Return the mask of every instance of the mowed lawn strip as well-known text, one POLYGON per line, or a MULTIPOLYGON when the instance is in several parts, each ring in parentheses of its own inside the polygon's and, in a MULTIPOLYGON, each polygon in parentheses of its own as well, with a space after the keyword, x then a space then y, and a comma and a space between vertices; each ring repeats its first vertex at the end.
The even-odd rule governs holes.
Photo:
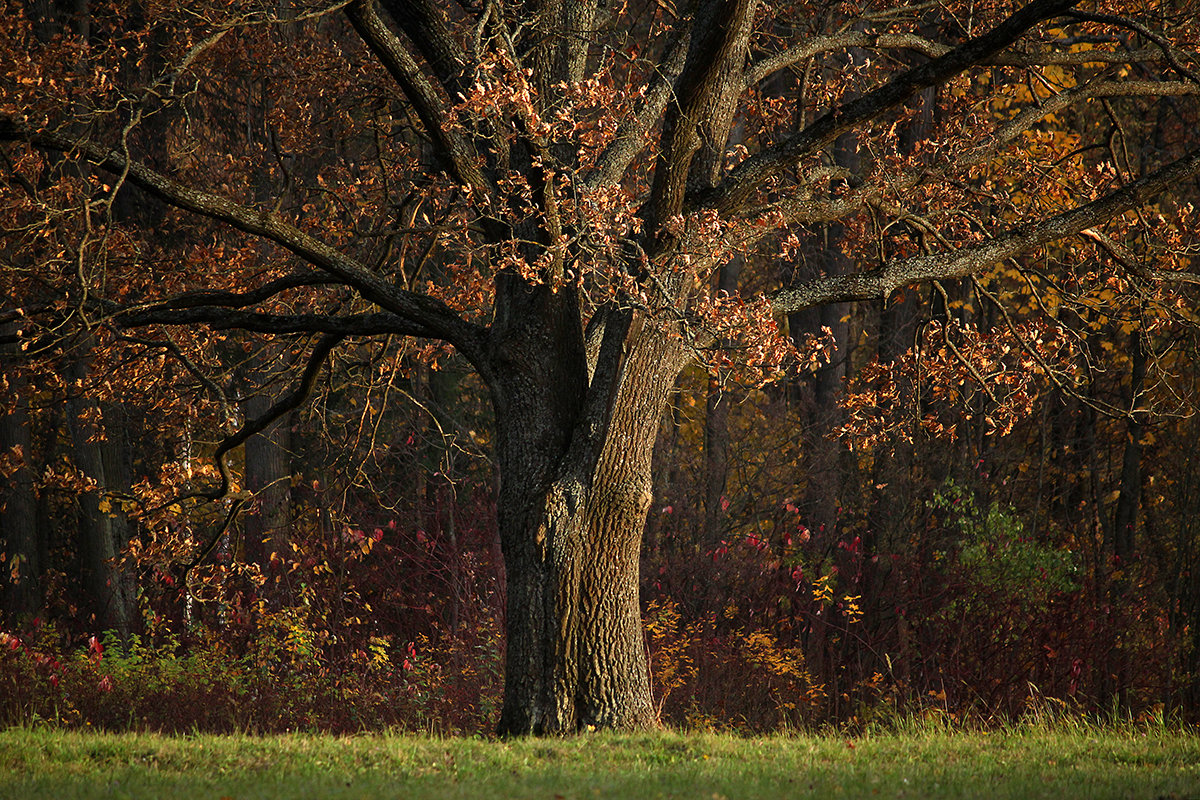
POLYGON ((203 798, 245 800, 257 798, 465 798, 536 798, 543 800, 606 798, 823 798, 1095 798, 1200 800, 1200 737, 1183 731, 1116 729, 1027 730, 990 733, 924 732, 846 738, 836 735, 747 737, 703 733, 603 734, 566 739, 497 741, 408 735, 164 736, 149 734, 102 734, 44 729, 0 730, 0 798, 203 798))

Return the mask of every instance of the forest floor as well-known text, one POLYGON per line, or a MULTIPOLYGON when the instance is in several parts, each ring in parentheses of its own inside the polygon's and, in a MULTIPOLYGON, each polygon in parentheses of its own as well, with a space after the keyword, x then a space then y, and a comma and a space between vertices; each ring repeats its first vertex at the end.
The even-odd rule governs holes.
POLYGON ((697 800, 761 798, 1051 798, 1200 800, 1200 735, 1163 728, 1066 728, 1015 728, 987 733, 928 730, 855 736, 794 734, 757 737, 704 733, 601 734, 564 739, 495 740, 398 734, 250 736, 111 734, 31 728, 0 730, 0 798, 201 798, 243 800, 258 798, 467 798, 537 798, 541 800, 608 798, 691 798, 697 800))

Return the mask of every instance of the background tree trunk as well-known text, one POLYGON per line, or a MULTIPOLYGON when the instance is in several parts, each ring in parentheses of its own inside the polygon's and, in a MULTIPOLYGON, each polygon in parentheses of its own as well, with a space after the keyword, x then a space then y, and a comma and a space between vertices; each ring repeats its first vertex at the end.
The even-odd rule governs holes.
MULTIPOLYGON (((246 488, 254 494, 254 502, 245 522, 244 557, 249 562, 258 563, 265 576, 273 573, 272 554, 287 558, 292 520, 290 414, 274 422, 259 434, 246 440, 244 455, 246 488)), ((285 355, 267 350, 265 354, 265 371, 258 373, 263 385, 252 389, 242 403, 242 411, 248 421, 259 418, 274 404, 277 382, 271 379, 287 373, 288 359, 285 355)))
MULTIPOLYGON (((8 396, 15 400, 7 413, 0 413, 0 458, 10 458, 9 471, 0 477, 0 538, 5 559, 0 566, 0 585, 3 589, 3 609, 10 614, 32 613, 41 606, 41 570, 38 536, 37 509, 32 462, 33 450, 29 410, 29 385, 17 369, 5 369, 4 375, 8 396)), ((6 333, 5 329, 16 325, 0 326, 0 333, 6 333)), ((2 351, 0 357, 9 358, 13 354, 2 351)))
MULTIPOLYGON (((78 554, 82 581, 91 602, 95 623, 100 630, 114 630, 123 638, 130 633, 133 614, 133 597, 129 581, 118 563, 121 548, 129 541, 130 523, 112 494, 127 494, 130 482, 129 447, 126 429, 114 406, 105 408, 84 394, 70 398, 68 417, 76 466, 83 474, 96 482, 97 491, 79 494, 79 529, 78 554)), ((70 377, 79 382, 80 387, 86 382, 89 365, 86 358, 75 362, 69 370, 70 377)))
MULTIPOLYGON (((733 399, 723 391, 718 380, 711 379, 706 397, 706 410, 704 434, 704 522, 701 543, 702 548, 714 548, 724 535, 728 500, 726 494, 729 466, 729 407, 733 399)), ((740 264, 735 262, 725 265, 718 271, 717 289, 732 295, 736 292, 740 264)))

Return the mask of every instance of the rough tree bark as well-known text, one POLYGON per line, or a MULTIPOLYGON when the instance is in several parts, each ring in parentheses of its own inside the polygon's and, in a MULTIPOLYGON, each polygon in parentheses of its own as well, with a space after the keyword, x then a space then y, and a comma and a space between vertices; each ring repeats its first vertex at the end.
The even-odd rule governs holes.
POLYGON ((593 461, 571 447, 564 435, 587 435, 570 425, 548 427, 541 422, 551 415, 528 406, 537 395, 554 397, 553 386, 536 393, 520 389, 510 401, 508 390, 529 378, 515 374, 495 389, 501 475, 500 530, 508 577, 508 675, 500 727, 501 733, 560 733, 591 727, 643 727, 654 722, 642 639, 638 590, 638 564, 645 519, 651 500, 650 469, 653 444, 679 360, 669 344, 652 335, 633 335, 599 456, 593 461))

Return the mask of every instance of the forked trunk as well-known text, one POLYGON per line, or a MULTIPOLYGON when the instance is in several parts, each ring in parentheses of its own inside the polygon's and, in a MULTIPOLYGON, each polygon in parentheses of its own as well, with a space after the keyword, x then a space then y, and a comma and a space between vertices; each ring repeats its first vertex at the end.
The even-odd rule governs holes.
POLYGON ((527 383, 515 398, 511 382, 497 405, 501 477, 500 524, 508 584, 506 688, 499 732, 504 735, 567 733, 594 728, 644 728, 655 724, 639 605, 639 558, 646 516, 651 502, 650 463, 659 420, 678 369, 678 354, 668 337, 634 333, 628 343, 621 377, 609 408, 601 445, 589 463, 578 463, 568 454, 578 416, 552 428, 538 422, 555 419, 545 406, 553 405, 554 387, 536 391, 527 383))

